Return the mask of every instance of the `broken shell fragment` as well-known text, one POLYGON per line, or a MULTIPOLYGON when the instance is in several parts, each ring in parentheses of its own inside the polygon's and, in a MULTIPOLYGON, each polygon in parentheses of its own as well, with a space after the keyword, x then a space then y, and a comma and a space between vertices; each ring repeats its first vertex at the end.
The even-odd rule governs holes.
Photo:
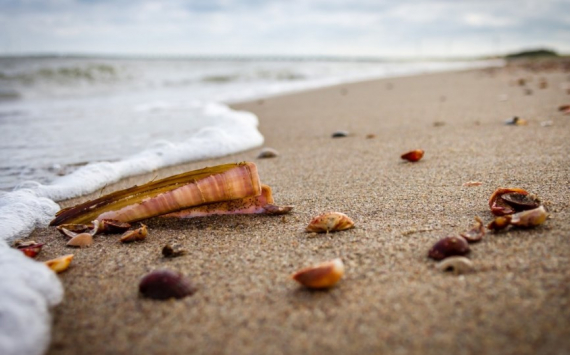
POLYGON ((481 219, 477 216, 476 215, 475 220, 476 221, 470 230, 461 234, 462 237, 469 243, 475 243, 481 241, 485 234, 485 228, 481 219))
POLYGON ((428 253, 429 257, 435 260, 441 260, 451 256, 464 256, 470 252, 469 244, 463 237, 459 236, 450 236, 442 239, 435 243, 428 253))
POLYGON ((333 132, 332 137, 333 138, 338 138, 347 137, 349 136, 349 132, 347 131, 340 130, 338 131, 333 132))
POLYGON ((69 238, 73 238, 76 234, 81 233, 88 232, 92 227, 92 226, 85 224, 63 224, 56 227, 59 232, 65 236, 69 238))
POLYGON ((528 122, 526 120, 522 119, 517 116, 514 116, 512 119, 508 120, 505 121, 505 125, 509 125, 520 126, 527 125, 528 122))
POLYGON ((519 227, 526 227, 524 228, 534 227, 544 223, 548 217, 548 214, 543 205, 535 209, 523 211, 512 215, 510 222, 510 224, 519 227))
POLYGON ((89 233, 80 233, 75 236, 69 240, 66 244, 67 246, 74 247, 80 247, 78 248, 89 247, 93 242, 93 236, 89 233))
POLYGON ((142 278, 139 284, 139 291, 144 297, 161 300, 172 298, 183 298, 193 294, 196 292, 196 288, 189 279, 181 274, 181 273, 168 270, 157 270, 149 273, 142 278))
POLYGON ((45 262, 45 266, 46 265, 51 269, 57 273, 60 273, 68 269, 69 266, 74 256, 73 254, 69 254, 64 256, 49 260, 45 262))
POLYGON ((14 242, 14 247, 21 251, 27 256, 33 258, 37 256, 40 252, 44 244, 42 243, 38 243, 34 241, 26 241, 18 240, 14 242))
POLYGON ((478 181, 469 181, 462 184, 462 186, 466 187, 470 187, 479 186, 483 184, 482 182, 478 181))
POLYGON ((509 205, 514 208, 515 211, 521 211, 533 209, 540 207, 540 200, 535 196, 531 194, 526 194, 513 192, 511 193, 506 193, 500 196, 501 199, 509 205))
POLYGON ((128 243, 136 241, 141 241, 145 239, 148 234, 148 231, 147 226, 141 223, 141 227, 137 229, 125 232, 121 237, 120 240, 123 243, 128 243))
POLYGON ((559 106, 558 110, 562 112, 563 111, 565 111, 570 110, 570 105, 563 105, 559 106))
POLYGON ((410 162, 416 162, 420 160, 423 156, 424 154, 424 150, 418 149, 406 153, 402 155, 401 154, 401 159, 406 160, 410 162))
POLYGON ((499 216, 497 217, 491 222, 487 225, 487 228, 494 231, 501 230, 507 228, 510 224, 511 219, 511 215, 507 215, 503 216, 499 216))
POLYGON ((112 219, 102 219, 99 223, 99 232, 102 233, 109 234, 122 233, 126 232, 130 227, 131 229, 131 224, 112 219))
POLYGON ((279 154, 276 150, 272 148, 266 147, 261 150, 257 157, 258 159, 271 158, 277 157, 279 154))
POLYGON ((291 277, 302 285, 309 288, 316 289, 330 288, 336 284, 343 276, 345 271, 343 261, 339 258, 337 258, 332 260, 302 269, 293 274, 291 277))
POLYGON ((354 227, 354 221, 349 217, 343 213, 337 212, 328 212, 315 217, 314 217, 306 228, 307 233, 308 232, 325 233, 346 230, 354 227))
POLYGON ((162 250, 162 254, 164 257, 171 258, 182 256, 188 254, 187 250, 183 249, 183 248, 180 244, 174 243, 172 244, 168 244, 164 246, 162 250))
POLYGON ((437 269, 443 272, 451 272, 456 275, 464 274, 473 271, 473 264, 468 258, 461 256, 454 256, 445 259, 437 264, 437 269))
MULTIPOLYGON (((528 206, 530 202, 525 202, 526 200, 520 196, 507 196, 506 198, 502 198, 503 195, 508 194, 528 195, 529 194, 526 190, 519 188, 497 188, 490 197, 489 202, 489 206, 491 211, 494 215, 499 216, 511 214, 523 210, 522 206, 528 206)), ((532 198, 539 204, 538 199, 535 197, 532 198)))

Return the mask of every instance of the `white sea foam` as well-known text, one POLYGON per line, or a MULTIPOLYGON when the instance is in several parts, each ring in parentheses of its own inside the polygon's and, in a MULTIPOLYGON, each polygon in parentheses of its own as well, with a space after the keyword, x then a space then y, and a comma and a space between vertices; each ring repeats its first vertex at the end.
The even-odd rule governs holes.
POLYGON ((50 308, 60 303, 63 297, 63 288, 55 273, 42 264, 24 256, 22 252, 10 248, 4 243, 0 241, 0 354, 7 355, 40 355, 47 349, 51 336, 50 326, 51 320, 50 308))
POLYGON ((52 271, 7 246, 14 239, 27 236, 34 228, 46 226, 60 207, 54 201, 90 193, 128 176, 149 172, 166 166, 225 155, 256 147, 263 143, 263 138, 257 129, 257 117, 250 113, 234 111, 219 102, 235 102, 277 94, 360 80, 438 71, 502 65, 502 62, 367 63, 363 62, 254 62, 130 60, 17 58, 0 60, 0 147, 0 189, 7 190, 17 186, 13 192, 0 192, 0 354, 41 354, 48 346, 50 335, 50 308, 61 301, 63 294, 60 282, 52 271))

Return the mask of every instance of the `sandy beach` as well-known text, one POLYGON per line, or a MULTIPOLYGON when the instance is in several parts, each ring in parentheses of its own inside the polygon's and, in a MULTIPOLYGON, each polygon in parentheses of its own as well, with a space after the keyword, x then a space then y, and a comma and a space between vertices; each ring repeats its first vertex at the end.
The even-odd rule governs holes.
MULTIPOLYGON (((157 218, 148 221, 148 240, 128 245, 120 244, 116 236, 99 236, 92 247, 79 250, 66 249, 63 237, 53 228, 36 230, 30 238, 46 244, 37 260, 45 260, 66 254, 76 254, 71 267, 59 276, 66 291, 64 302, 54 310, 52 342, 48 354, 551 354, 570 353, 570 116, 558 112, 559 105, 570 104, 570 74, 559 69, 534 71, 509 66, 503 69, 478 70, 386 79, 331 87, 233 105, 258 115, 266 146, 276 149, 281 155, 271 159, 257 159, 258 149, 218 159, 196 162, 130 178, 104 189, 104 193, 189 170, 230 162, 252 161, 257 164, 262 182, 272 187, 277 205, 295 205, 294 213, 284 216, 219 216, 181 220, 157 218), (435 262, 427 258, 427 251, 438 239, 468 230, 475 216, 491 222, 487 199, 497 187, 521 187, 540 196, 552 217, 539 228, 486 235, 483 241, 472 246, 473 273, 457 276, 437 271, 435 262), (199 289, 193 296, 180 300, 154 301, 138 296, 138 281, 149 271, 163 268, 179 271, 190 277, 199 289), (337 257, 344 259, 347 274, 337 286, 327 291, 308 291, 291 280, 289 275, 302 267, 337 257), (329 210, 344 212, 356 221, 355 229, 316 237, 303 231, 313 216, 329 210), (163 259, 161 249, 169 241, 177 241, 190 251, 185 257, 163 259), (399 155, 413 149, 424 149, 425 157, 418 163, 403 162, 399 155), (524 126, 507 126, 503 122, 517 115, 529 123, 524 126), (332 132, 347 130, 349 137, 331 139, 332 132), (481 186, 463 187, 463 182, 481 181, 481 186), (526 78, 524 87, 517 84, 519 78, 526 78)), ((101 194, 97 193, 61 204, 66 207, 101 194)))

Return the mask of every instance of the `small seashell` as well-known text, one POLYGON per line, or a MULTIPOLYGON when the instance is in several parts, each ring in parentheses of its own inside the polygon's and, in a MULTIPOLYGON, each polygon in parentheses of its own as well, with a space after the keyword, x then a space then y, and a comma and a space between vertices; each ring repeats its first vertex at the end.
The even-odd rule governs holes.
POLYGON ((505 125, 511 125, 520 126, 527 125, 528 123, 527 121, 516 116, 515 115, 512 119, 508 120, 505 121, 505 125))
POLYGON ((462 184, 462 186, 466 187, 470 187, 479 186, 483 184, 482 182, 478 181, 469 181, 462 184))
POLYGON ((314 217, 306 228, 307 233, 308 232, 325 233, 346 230, 351 228, 354 226, 354 222, 351 218, 344 214, 339 212, 327 212, 318 216, 314 217))
POLYGON ((563 111, 565 111, 570 110, 570 105, 563 105, 559 106, 558 110, 562 112, 563 111))
POLYGON ((365 138, 368 139, 372 139, 376 137, 376 134, 367 134, 365 138))
POLYGON ((544 206, 540 206, 540 207, 530 210, 523 211, 512 215, 510 222, 510 224, 519 227, 534 227, 544 223, 548 217, 548 214, 544 206))
POLYGON ((262 149, 257 157, 258 159, 271 158, 277 157, 279 154, 276 150, 272 148, 267 147, 262 149))
POLYGON ((196 292, 196 288, 188 278, 183 276, 181 273, 168 270, 156 270, 149 273, 142 278, 139 284, 139 291, 144 297, 161 300, 173 298, 183 298, 193 294, 196 292))
POLYGON ((93 242, 93 238, 91 234, 87 233, 82 233, 78 234, 68 241, 66 245, 72 247, 77 247, 81 248, 90 246, 93 242))
POLYGON ((437 269, 443 272, 451 272, 455 275, 464 274, 473 271, 473 264, 468 258, 461 256, 454 256, 445 259, 437 264, 437 269))
POLYGON ((26 241, 18 240, 14 242, 14 247, 21 251, 27 256, 33 258, 37 256, 40 252, 44 244, 42 243, 38 243, 34 241, 26 241))
POLYGON ((128 243, 136 241, 141 241, 145 239, 148 234, 147 226, 141 223, 141 227, 137 229, 125 232, 121 237, 120 240, 123 243, 128 243))
POLYGON ((293 206, 278 206, 271 204, 267 204, 263 207, 265 214, 270 215, 282 215, 290 213, 294 208, 293 206))
POLYGON ((163 247, 162 251, 162 255, 165 257, 172 258, 182 256, 188 254, 187 250, 183 249, 183 248, 180 244, 174 243, 172 244, 168 244, 163 247))
POLYGON ((539 124, 543 127, 549 127, 553 125, 553 121, 551 120, 545 120, 547 121, 543 121, 539 124))
POLYGON ((436 127, 441 127, 445 125, 445 122, 443 121, 435 121, 434 123, 433 121, 433 126, 436 127))
POLYGON ((64 256, 49 260, 45 262, 45 266, 46 265, 51 269, 57 273, 60 273, 68 269, 69 266, 74 256, 73 254, 69 254, 64 256))
POLYGON ((462 233, 461 236, 469 243, 475 243, 481 241, 485 234, 485 228, 481 219, 477 216, 476 215, 475 220, 476 222, 469 231, 462 233))
POLYGON ((495 218, 492 222, 487 225, 487 228, 494 231, 501 230, 507 228, 510 224, 511 219, 511 215, 507 215, 503 216, 499 216, 495 218))
POLYGON ((72 238, 79 233, 81 233, 88 232, 92 227, 92 226, 85 224, 63 224, 56 227, 56 228, 60 233, 69 238, 72 238))
POLYGON ((401 159, 408 160, 406 161, 412 162, 416 162, 420 160, 423 156, 424 155, 424 151, 420 149, 418 149, 406 153, 402 155, 401 154, 401 159))
POLYGON ((450 236, 442 239, 435 243, 428 253, 429 257, 436 260, 441 260, 451 256, 462 256, 468 254, 470 250, 468 243, 463 237, 459 236, 450 236))
MULTIPOLYGON (((530 194, 526 190, 519 188, 497 188, 490 197, 489 204, 491 211, 494 215, 499 216, 510 214, 527 209, 528 209, 520 206, 530 206, 530 202, 525 198, 519 195, 526 195, 530 194), (509 196, 501 197, 509 193, 509 196), (510 195, 514 193, 515 195, 510 195)), ((536 197, 531 196, 531 199, 539 203, 536 197)))
POLYGON ((316 289, 330 288, 336 284, 343 276, 345 271, 343 261, 339 258, 337 258, 332 260, 302 269, 293 274, 291 277, 302 285, 309 288, 316 289))
POLYGON ((131 229, 131 224, 112 219, 103 219, 99 221, 99 232, 102 233, 109 234, 122 233, 126 232, 130 227, 131 229))
POLYGON ((349 132, 341 130, 337 131, 336 131, 332 134, 332 138, 340 138, 349 136, 349 132))
POLYGON ((534 209, 540 206, 540 200, 535 196, 531 194, 526 193, 528 194, 514 192, 506 193, 501 195, 500 197, 503 201, 515 209, 514 210, 518 212, 526 210, 534 209))

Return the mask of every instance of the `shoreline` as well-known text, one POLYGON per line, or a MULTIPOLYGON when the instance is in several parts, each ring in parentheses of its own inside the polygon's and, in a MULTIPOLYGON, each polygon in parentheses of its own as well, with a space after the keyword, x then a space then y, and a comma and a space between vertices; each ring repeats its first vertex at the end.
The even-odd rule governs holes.
MULTIPOLYGON (((186 220, 150 219, 148 241, 121 246, 113 236, 97 238, 92 248, 71 251, 77 255, 70 269, 59 276, 66 290, 64 302, 55 309, 52 342, 48 354, 98 353, 151 354, 223 353, 342 354, 404 351, 408 353, 511 352, 522 354, 570 352, 570 316, 568 309, 570 255, 568 195, 570 120, 556 110, 570 98, 561 88, 568 76, 559 72, 531 74, 507 68, 421 75, 345 84, 230 105, 257 114, 266 146, 279 150, 278 158, 257 160, 258 148, 221 158, 189 163, 126 179, 105 189, 105 193, 188 170, 229 162, 254 161, 258 166, 262 182, 272 187, 277 205, 295 205, 294 213, 283 218, 266 216, 218 216, 186 220), (428 248, 441 237, 466 230, 478 214, 486 223, 491 219, 486 200, 498 186, 518 186, 540 195, 554 217, 534 230, 515 230, 499 235, 488 234, 482 242, 474 246, 470 258, 475 264, 475 273, 462 276, 443 275, 426 256, 428 248), (198 286, 198 293, 182 300, 159 302, 139 298, 137 284, 143 274, 157 268, 170 268, 188 274, 198 286), (300 267, 341 256, 346 264, 346 277, 328 292, 308 292, 287 278, 300 267), (356 229, 310 239, 303 229, 313 216, 328 209, 345 212, 356 221, 356 229), (163 245, 174 239, 191 251, 187 256, 166 261, 159 253, 163 245), (401 163, 399 155, 417 147, 426 150, 426 156, 418 164, 401 163), (522 87, 510 84, 521 76, 531 77, 532 95, 526 95, 522 87), (517 115, 529 121, 528 126, 504 126, 503 121, 517 115), (331 132, 348 129, 350 137, 331 139, 331 132), (483 181, 483 186, 466 188, 461 184, 473 180, 483 181), (544 90, 536 87, 542 76, 550 83, 544 90), (552 127, 541 127, 540 122, 553 120, 552 127)), ((37 229, 30 238, 46 243, 38 261, 71 252, 54 229, 37 229)), ((62 207, 89 199, 85 196, 62 203, 62 207)))

